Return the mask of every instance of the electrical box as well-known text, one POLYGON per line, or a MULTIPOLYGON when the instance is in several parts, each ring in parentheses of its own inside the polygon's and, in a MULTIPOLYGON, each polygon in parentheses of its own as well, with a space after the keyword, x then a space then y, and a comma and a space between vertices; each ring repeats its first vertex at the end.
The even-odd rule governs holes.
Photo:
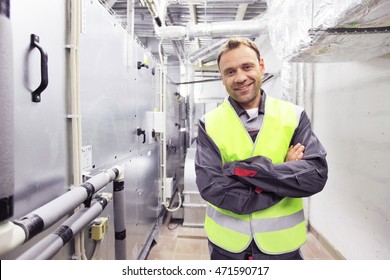
POLYGON ((155 131, 158 132, 164 133, 165 131, 165 126, 166 128, 165 121, 165 112, 153 112, 153 123, 155 131))
POLYGON ((165 194, 166 198, 172 198, 173 186, 173 177, 167 177, 166 179, 165 194))
MULTIPOLYGON (((147 112, 146 112, 143 125, 148 136, 150 132, 151 133, 165 133, 165 128, 166 130, 165 123, 165 113, 163 112, 153 111, 149 111, 147 112)), ((148 137, 147 135, 147 139, 149 139, 148 143, 150 144, 154 142, 153 137, 148 137)))
POLYGON ((94 240, 98 241, 103 239, 108 230, 108 218, 106 217, 103 217, 96 219, 90 229, 90 238, 94 240))

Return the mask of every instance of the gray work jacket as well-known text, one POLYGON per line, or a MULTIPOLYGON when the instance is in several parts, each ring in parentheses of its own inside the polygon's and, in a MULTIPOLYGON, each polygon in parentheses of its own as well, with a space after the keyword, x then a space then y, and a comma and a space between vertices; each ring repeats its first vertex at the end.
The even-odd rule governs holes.
MULTIPOLYGON (((304 155, 302 160, 286 162, 279 164, 273 164, 269 158, 261 156, 257 156, 243 160, 222 164, 220 153, 215 143, 206 133, 204 119, 200 119, 197 138, 197 149, 195 159, 196 181, 198 188, 203 199, 220 208, 226 209, 238 214, 249 214, 269 207, 277 203, 284 197, 308 197, 321 191, 324 187, 327 180, 328 169, 326 159, 326 151, 312 130, 310 121, 305 111, 302 110, 299 123, 291 140, 291 146, 300 143, 305 146, 304 155), (252 177, 234 175, 234 168, 250 170, 256 170, 256 175, 252 177)), ((263 91, 257 118, 250 118, 244 109, 235 101, 229 97, 228 102, 230 102, 247 129, 252 138, 255 139, 261 127, 263 115, 267 113, 264 109, 266 95, 263 91)))

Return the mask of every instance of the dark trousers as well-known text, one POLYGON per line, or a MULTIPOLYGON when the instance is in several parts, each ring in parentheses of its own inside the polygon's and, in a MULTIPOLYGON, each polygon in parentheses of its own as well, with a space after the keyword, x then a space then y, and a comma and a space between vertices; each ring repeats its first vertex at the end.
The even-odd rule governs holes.
POLYGON ((236 253, 231 253, 226 251, 219 247, 213 244, 209 240, 210 259, 213 260, 272 260, 304 260, 299 250, 283 254, 275 255, 271 255, 261 252, 253 241, 244 252, 235 254, 236 253))

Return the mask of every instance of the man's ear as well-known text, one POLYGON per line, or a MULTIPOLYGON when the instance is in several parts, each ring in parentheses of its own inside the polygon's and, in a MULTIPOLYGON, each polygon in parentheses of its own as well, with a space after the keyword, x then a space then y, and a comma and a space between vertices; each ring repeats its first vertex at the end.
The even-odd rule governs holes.
POLYGON ((265 66, 264 59, 262 58, 260 58, 259 64, 262 75, 264 75, 265 71, 265 66))

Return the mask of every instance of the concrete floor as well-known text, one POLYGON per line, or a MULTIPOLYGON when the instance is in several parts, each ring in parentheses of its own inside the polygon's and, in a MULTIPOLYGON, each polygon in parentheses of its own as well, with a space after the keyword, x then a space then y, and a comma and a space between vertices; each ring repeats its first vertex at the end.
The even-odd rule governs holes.
MULTIPOLYGON (((156 243, 151 249, 147 257, 148 260, 209 260, 208 243, 204 229, 199 227, 188 227, 184 226, 180 223, 172 223, 169 214, 160 229, 160 233, 156 241, 156 243)), ((307 238, 307 242, 302 246, 301 250, 305 260, 331 260, 335 259, 311 232, 309 232, 307 238)))

